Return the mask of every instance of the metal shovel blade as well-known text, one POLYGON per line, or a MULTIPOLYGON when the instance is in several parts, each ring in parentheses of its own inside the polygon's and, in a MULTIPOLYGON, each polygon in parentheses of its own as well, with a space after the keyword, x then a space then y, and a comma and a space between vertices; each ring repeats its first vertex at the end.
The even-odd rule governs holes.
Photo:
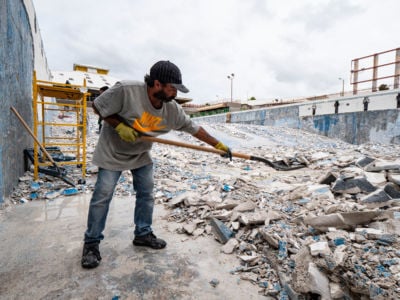
POLYGON ((259 157, 254 156, 250 156, 250 160, 263 162, 273 168, 277 170, 284 171, 289 171, 298 169, 306 167, 306 165, 304 164, 299 163, 297 164, 287 165, 283 160, 277 161, 271 161, 267 159, 259 157))

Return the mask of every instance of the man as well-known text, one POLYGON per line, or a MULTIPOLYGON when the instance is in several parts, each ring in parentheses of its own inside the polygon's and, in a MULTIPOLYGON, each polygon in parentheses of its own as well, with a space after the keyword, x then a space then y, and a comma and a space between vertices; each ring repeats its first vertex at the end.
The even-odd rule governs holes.
MULTIPOLYGON (((98 133, 100 133, 102 127, 102 123, 103 121, 101 117, 99 115, 98 120, 98 133)), ((108 86, 104 86, 100 88, 99 91, 99 95, 100 95, 108 89, 110 88, 108 86)))
POLYGON ((90 203, 88 215, 87 229, 84 236, 84 244, 81 265, 85 268, 94 268, 98 266, 101 260, 99 245, 104 236, 102 233, 105 227, 109 207, 115 187, 123 170, 130 170, 133 177, 133 187, 136 192, 136 202, 134 214, 135 227, 133 244, 137 246, 146 246, 155 249, 161 249, 166 247, 166 242, 155 236, 151 228, 154 203, 153 190, 154 186, 153 165, 150 152, 153 143, 140 140, 140 135, 158 136, 173 130, 184 131, 218 149, 226 152, 226 156, 232 158, 231 153, 228 147, 213 137, 203 128, 195 124, 184 112, 180 105, 174 101, 178 90, 184 93, 189 91, 182 83, 181 72, 176 65, 168 61, 159 61, 151 67, 150 74, 145 76, 145 83, 134 81, 124 81, 118 82, 111 88, 94 100, 93 108, 105 122, 104 122, 94 154, 93 161, 99 168, 98 176, 90 203))

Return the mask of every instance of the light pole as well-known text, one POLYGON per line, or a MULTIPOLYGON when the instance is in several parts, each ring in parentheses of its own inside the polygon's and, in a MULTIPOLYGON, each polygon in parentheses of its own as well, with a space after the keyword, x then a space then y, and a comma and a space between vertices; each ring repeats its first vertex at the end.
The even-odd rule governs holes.
POLYGON ((341 95, 343 98, 344 94, 344 79, 342 78, 337 78, 342 81, 342 88, 341 95))
POLYGON ((231 83, 231 102, 233 102, 233 85, 234 73, 231 73, 233 74, 227 76, 227 77, 230 81, 231 83))

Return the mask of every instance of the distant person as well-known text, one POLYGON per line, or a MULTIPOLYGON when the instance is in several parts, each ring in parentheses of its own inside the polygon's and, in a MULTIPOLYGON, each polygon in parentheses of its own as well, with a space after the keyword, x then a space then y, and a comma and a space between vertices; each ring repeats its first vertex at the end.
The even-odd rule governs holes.
MULTIPOLYGON (((103 121, 101 117, 102 116, 99 116, 98 121, 98 133, 100 133, 102 126, 103 121)), ((100 88, 99 91, 99 96, 104 92, 110 88, 108 86, 104 86, 100 88)))
POLYGON ((144 246, 156 249, 163 249, 167 244, 164 240, 157 238, 152 229, 152 225, 154 202, 154 170, 150 151, 152 147, 152 142, 140 139, 140 135, 156 136, 167 133, 172 130, 184 131, 215 148, 224 151, 224 157, 233 158, 230 149, 224 144, 212 136, 202 127, 194 123, 175 100, 178 91, 185 93, 189 91, 182 83, 181 72, 176 65, 168 61, 159 61, 152 66, 148 75, 144 76, 144 82, 127 80, 118 82, 106 92, 96 98, 93 104, 93 110, 102 117, 104 122, 93 156, 93 163, 99 167, 97 179, 89 206, 87 226, 84 236, 84 243, 81 264, 83 268, 96 268, 100 263, 101 259, 99 245, 104 236, 103 234, 111 200, 122 171, 129 169, 132 175, 136 200, 133 217, 135 223, 133 244, 137 246, 144 246))

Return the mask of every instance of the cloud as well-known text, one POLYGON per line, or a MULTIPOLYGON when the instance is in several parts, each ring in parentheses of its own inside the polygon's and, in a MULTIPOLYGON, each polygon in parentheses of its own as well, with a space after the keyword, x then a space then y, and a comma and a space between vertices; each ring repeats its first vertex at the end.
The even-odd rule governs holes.
POLYGON ((241 1, 237 0, 201 1, 175 0, 168 1, 156 0, 120 0, 110 1, 104 0, 68 1, 33 0, 51 70, 71 70, 74 63, 87 64, 109 68, 111 77, 141 80, 152 64, 161 59, 170 59, 182 69, 184 83, 190 88, 190 93, 184 96, 192 97, 195 104, 230 98, 230 81, 226 76, 234 72, 233 91, 234 99, 244 99, 251 96, 267 99, 336 93, 340 88, 339 76, 346 79, 346 87, 349 91, 350 62, 354 58, 398 47, 396 43, 397 29, 394 25, 400 6, 398 0, 383 0, 379 2, 372 0, 322 0, 317 2, 312 0, 294 1, 263 0, 241 1))

